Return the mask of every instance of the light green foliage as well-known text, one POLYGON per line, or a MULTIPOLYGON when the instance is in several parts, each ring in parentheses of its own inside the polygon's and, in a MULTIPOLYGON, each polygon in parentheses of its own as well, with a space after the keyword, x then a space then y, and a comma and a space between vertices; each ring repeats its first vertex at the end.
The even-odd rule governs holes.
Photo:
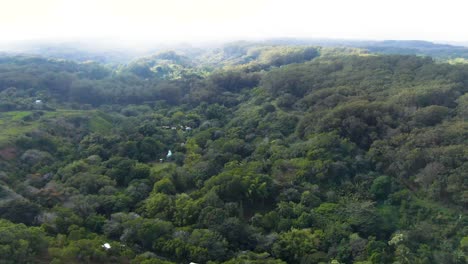
POLYGON ((164 219, 171 219, 173 215, 174 211, 174 203, 173 198, 165 194, 161 193, 151 194, 147 200, 145 200, 144 209, 145 215, 152 217, 156 217, 164 219))
POLYGON ((390 241, 387 243, 390 245, 396 245, 403 241, 405 238, 404 239, 404 234, 400 233, 395 233, 397 234, 394 234, 390 241))
POLYGON ((154 184, 153 192, 156 193, 175 194, 176 190, 174 185, 169 178, 163 178, 154 184))
POLYGON ((175 203, 175 208, 174 221, 175 225, 181 226, 185 226, 195 224, 198 219, 201 208, 201 201, 194 201, 191 197, 184 193, 177 196, 175 203))
POLYGON ((319 54, 315 48, 309 47, 304 48, 298 47, 271 47, 273 48, 268 48, 260 54, 259 59, 260 63, 268 64, 270 65, 279 66, 294 63, 298 63, 310 60, 314 58, 319 54))
POLYGON ((262 263, 269 264, 283 264, 287 263, 281 260, 272 258, 269 253, 258 253, 248 252, 244 252, 240 254, 237 257, 225 262, 222 263, 225 264, 235 264, 239 263, 246 264, 258 264, 262 263))
POLYGON ((314 260, 319 262, 320 258, 317 253, 320 249, 321 241, 323 238, 323 232, 319 230, 313 231, 309 229, 297 230, 299 229, 292 229, 291 231, 283 233, 279 238, 279 239, 273 246, 273 251, 276 256, 287 261, 289 263, 295 263, 299 262, 303 259, 308 257, 309 255, 313 258, 318 258, 314 260))
POLYGON ((25 263, 33 261, 35 257, 43 253, 47 250, 48 242, 44 231, 36 227, 27 227, 22 224, 14 224, 6 220, 1 219, 0 222, 0 258, 7 263, 25 263))

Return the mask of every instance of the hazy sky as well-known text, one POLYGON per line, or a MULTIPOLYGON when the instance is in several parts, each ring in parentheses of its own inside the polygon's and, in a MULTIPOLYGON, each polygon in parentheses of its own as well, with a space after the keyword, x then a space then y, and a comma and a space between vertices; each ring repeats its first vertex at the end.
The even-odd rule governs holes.
POLYGON ((349 39, 419 39, 441 41, 468 41, 468 17, 467 13, 468 2, 464 0, 446 0, 442 1, 422 0, 191 0, 0 0, 0 42, 36 39, 50 39, 69 40, 79 38, 106 38, 119 39, 123 42, 158 41, 201 41, 283 37, 336 38, 349 39))

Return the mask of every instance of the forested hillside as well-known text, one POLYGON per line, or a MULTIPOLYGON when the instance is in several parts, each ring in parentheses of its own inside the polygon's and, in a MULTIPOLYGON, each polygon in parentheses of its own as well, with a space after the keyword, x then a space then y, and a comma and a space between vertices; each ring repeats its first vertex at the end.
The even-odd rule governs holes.
POLYGON ((156 264, 183 263, 335 263, 468 263, 468 65, 435 62, 432 58, 409 55, 377 55, 361 49, 262 45, 234 43, 217 49, 187 52, 162 52, 117 66, 42 57, 1 55, 0 63, 0 263, 133 263, 156 264))

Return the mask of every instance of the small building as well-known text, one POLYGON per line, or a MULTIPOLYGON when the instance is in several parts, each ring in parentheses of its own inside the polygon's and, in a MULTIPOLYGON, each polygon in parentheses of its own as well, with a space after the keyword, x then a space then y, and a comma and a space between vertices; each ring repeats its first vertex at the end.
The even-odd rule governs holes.
POLYGON ((166 158, 169 158, 173 155, 171 150, 169 150, 166 156, 166 158))
POLYGON ((107 250, 111 249, 111 247, 109 243, 104 243, 101 247, 107 250))
POLYGON ((35 104, 42 104, 42 100, 36 99, 35 102, 35 104))

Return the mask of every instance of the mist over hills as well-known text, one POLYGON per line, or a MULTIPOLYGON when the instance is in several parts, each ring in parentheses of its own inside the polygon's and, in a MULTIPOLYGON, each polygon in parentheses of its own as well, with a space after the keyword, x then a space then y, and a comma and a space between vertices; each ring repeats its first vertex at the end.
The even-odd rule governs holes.
POLYGON ((307 45, 329 47, 347 47, 360 48, 373 53, 390 54, 400 54, 429 56, 439 60, 468 59, 468 47, 460 45, 445 44, 419 40, 385 40, 381 41, 369 40, 313 39, 275 38, 274 39, 243 41, 234 41, 170 43, 144 43, 134 42, 136 43, 120 42, 118 40, 98 39, 93 39, 77 41, 26 41, 0 45, 0 54, 26 54, 80 61, 86 61, 90 60, 102 63, 111 63, 115 64, 128 62, 139 57, 149 56, 158 52, 168 50, 175 50, 180 52, 197 53, 218 48, 222 48, 224 46, 242 42, 246 45, 277 45, 290 46, 307 45))

